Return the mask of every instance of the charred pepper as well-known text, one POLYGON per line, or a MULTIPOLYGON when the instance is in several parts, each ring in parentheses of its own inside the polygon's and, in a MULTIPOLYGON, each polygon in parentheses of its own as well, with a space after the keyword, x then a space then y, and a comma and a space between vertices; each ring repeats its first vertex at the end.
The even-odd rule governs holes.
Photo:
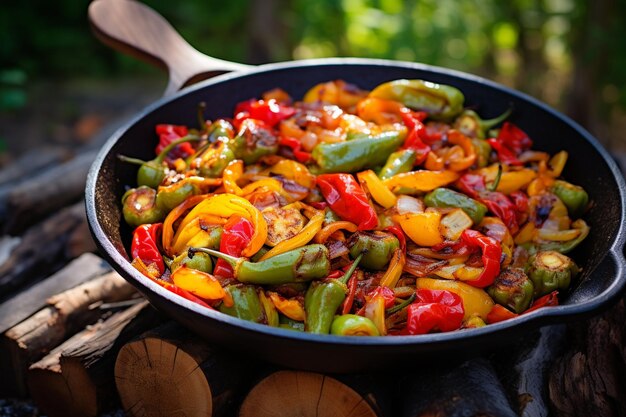
POLYGON ((122 211, 125 221, 132 226, 138 226, 142 224, 155 223, 164 219, 166 213, 159 207, 156 200, 157 194, 154 189, 144 185, 137 188, 128 190, 122 197, 122 211))
POLYGON ((487 288, 488 294, 499 304, 518 314, 526 310, 530 305, 533 298, 534 287, 533 283, 524 272, 522 268, 514 268, 506 267, 500 273, 491 286, 487 288))
POLYGON ((573 219, 579 218, 584 212, 587 207, 589 200, 587 192, 581 187, 562 180, 556 180, 552 186, 551 191, 564 203, 567 208, 569 216, 573 219))
POLYGON ((373 270, 384 270, 391 259, 395 250, 399 248, 399 240, 393 234, 381 231, 361 231, 353 234, 348 241, 347 244, 350 249, 350 254, 354 259, 362 253, 361 266, 373 270))
POLYGON ((475 225, 479 225, 487 211, 487 207, 483 204, 471 198, 466 195, 447 188, 438 188, 424 196, 424 202, 428 207, 449 208, 460 208, 471 218, 475 225))
POLYGON ((264 323, 266 320, 263 308, 256 289, 254 286, 237 284, 238 285, 229 285, 224 288, 226 292, 232 299, 232 306, 227 306, 224 302, 219 306, 219 311, 225 314, 245 320, 258 323, 264 323))
POLYGON ((555 251, 542 251, 530 256, 528 274, 534 285, 534 292, 535 296, 542 296, 556 290, 564 290, 568 288, 572 280, 577 274, 579 270, 576 264, 567 256, 555 251))
POLYGON ((326 277, 330 270, 330 263, 328 249, 322 244, 312 244, 280 254, 260 262, 250 262, 243 258, 238 258, 213 250, 205 248, 188 248, 191 256, 198 252, 203 252, 224 260, 233 268, 234 277, 241 282, 252 284, 282 284, 294 282, 304 282, 326 277))

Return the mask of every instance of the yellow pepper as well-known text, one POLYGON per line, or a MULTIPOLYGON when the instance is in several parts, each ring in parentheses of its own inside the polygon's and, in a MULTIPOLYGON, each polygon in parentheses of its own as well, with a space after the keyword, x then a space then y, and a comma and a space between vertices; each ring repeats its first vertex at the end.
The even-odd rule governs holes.
POLYGON ((360 90, 354 86, 347 83, 341 80, 337 80, 318 84, 307 91, 303 99, 305 103, 323 102, 333 104, 343 108, 348 108, 354 106, 362 99, 367 96, 367 92, 360 90))
POLYGON ((549 162, 550 169, 549 173, 554 179, 560 176, 564 168, 568 158, 568 153, 565 151, 560 151, 551 158, 549 162))
POLYGON ((493 300, 484 290, 459 281, 445 280, 426 278, 416 278, 416 289, 445 290, 455 293, 462 298, 465 312, 464 319, 468 319, 473 316, 477 315, 484 319, 486 319, 494 304, 493 300))
POLYGON ((287 159, 280 159, 277 163, 261 172, 260 174, 268 176, 271 174, 280 175, 283 177, 294 181, 300 185, 310 189, 315 187, 315 177, 308 169, 305 165, 295 161, 287 159))
POLYGON ((295 236, 279 243, 263 255, 259 260, 261 261, 303 246, 310 242, 321 229, 325 216, 323 211, 316 210, 314 215, 309 220, 305 227, 295 236))
POLYGON ((304 321, 306 316, 304 308, 301 302, 296 299, 287 299, 281 296, 275 292, 268 292, 271 301, 277 309, 284 315, 293 320, 298 321, 304 321))
POLYGON ((371 170, 367 170, 357 174, 357 178, 362 185, 365 185, 374 200, 384 208, 391 208, 396 204, 397 198, 385 185, 381 179, 371 170))
MULTIPOLYGON (((197 218, 209 215, 211 220, 220 218, 226 220, 236 213, 250 221, 254 227, 254 231, 250 243, 242 250, 242 256, 249 257, 253 255, 262 247, 266 240, 267 236, 267 225, 260 211, 253 206, 248 200, 233 194, 227 193, 222 194, 211 195, 195 206, 183 220, 179 226, 179 230, 183 229, 197 218)), ((198 223, 198 227, 202 226, 198 223)))
POLYGON ((223 171, 223 185, 227 193, 242 195, 242 190, 237 184, 237 180, 239 180, 243 174, 244 164, 242 160, 232 160, 223 171))
POLYGON ((371 97, 365 99, 360 101, 357 106, 357 114, 359 117, 367 122, 373 122, 380 125, 402 122, 402 114, 410 110, 398 101, 371 97))
POLYGON ((420 246, 433 246, 443 242, 443 238, 440 233, 439 229, 441 220, 441 214, 436 211, 428 211, 421 213, 409 213, 393 216, 393 220, 399 223, 405 234, 414 242, 420 246))
POLYGON ((443 187, 457 180, 460 177, 458 173, 450 170, 438 171, 419 170, 405 173, 401 173, 384 180, 384 184, 389 188, 392 189, 399 187, 405 187, 418 191, 429 192, 439 187, 443 187))
POLYGON ((204 299, 214 300, 223 299, 225 292, 218 280, 212 275, 205 272, 190 268, 183 265, 174 271, 171 275, 171 279, 175 285, 195 295, 204 299))
POLYGON ((499 184, 498 183, 497 191, 508 194, 521 189, 525 187, 533 181, 537 177, 537 173, 531 169, 520 169, 522 170, 515 171, 503 172, 501 176, 499 184))
POLYGON ((455 130, 448 131, 448 142, 454 145, 457 145, 461 147, 464 153, 464 157, 455 157, 451 156, 446 162, 448 168, 453 171, 462 171, 472 166, 476 161, 477 155, 473 144, 472 143, 471 139, 466 136, 459 131, 455 130))
POLYGON ((383 276, 380 281, 380 285, 388 287, 393 289, 396 285, 403 271, 404 266, 406 262, 406 257, 402 249, 398 248, 394 252, 390 261, 388 268, 383 276))

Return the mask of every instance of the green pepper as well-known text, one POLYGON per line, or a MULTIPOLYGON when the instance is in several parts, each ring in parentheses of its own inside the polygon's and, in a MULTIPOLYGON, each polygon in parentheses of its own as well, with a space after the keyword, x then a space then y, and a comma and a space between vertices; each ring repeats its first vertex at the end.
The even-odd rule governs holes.
POLYGON ((256 289, 254 286, 237 284, 238 285, 228 285, 223 289, 229 294, 233 301, 233 305, 229 307, 225 306, 223 302, 219 307, 219 311, 225 314, 245 320, 258 323, 265 323, 266 319, 263 308, 256 289))
POLYGON ((245 283, 265 285, 280 284, 295 282, 304 282, 326 277, 330 271, 330 263, 328 249, 322 244, 311 244, 280 254, 259 262, 250 262, 243 258, 237 258, 208 248, 188 248, 192 257, 195 252, 203 252, 224 260, 233 268, 235 278, 241 282, 245 283))
POLYGON ((378 85, 368 96, 379 98, 399 101, 408 107, 414 110, 425 111, 431 118, 438 119, 450 119, 459 114, 463 109, 464 97, 461 91, 454 87, 422 80, 412 80, 400 79, 378 85))
POLYGON ((385 164, 378 174, 379 177, 384 180, 392 177, 397 174, 411 171, 416 160, 417 156, 416 150, 408 149, 393 152, 388 158, 385 164))
POLYGON ((369 318, 353 314, 344 314, 346 315, 336 316, 332 322, 331 326, 330 333, 334 335, 349 336, 379 336, 380 334, 376 326, 369 318))
POLYGON ((333 210, 328 207, 326 207, 325 212, 325 214, 323 226, 336 222, 341 220, 341 219, 333 210))
POLYGON ((360 231, 352 234, 346 245, 350 248, 350 254, 354 259, 362 253, 361 266, 373 270, 384 270, 391 259, 394 252, 399 246, 399 240, 393 234, 381 231, 360 231))
POLYGON ((305 295, 305 310, 306 314, 305 331, 320 334, 328 334, 329 332, 336 312, 346 297, 348 289, 346 284, 358 265, 363 255, 362 254, 357 257, 343 277, 335 279, 330 279, 324 282, 316 281, 311 284, 305 295))
POLYGON ((589 200, 587 192, 581 187, 562 180, 556 180, 550 190, 564 203, 567 208, 569 216, 573 219, 577 219, 583 214, 587 207, 589 200))
POLYGON ((165 177, 167 172, 164 162, 165 159, 168 154, 173 148, 182 143, 202 140, 201 138, 195 135, 188 135, 173 141, 164 148, 155 159, 149 161, 145 161, 121 155, 117 156, 121 161, 133 164, 140 165, 137 174, 137 183, 139 187, 144 185, 155 189, 161 184, 165 177))
POLYGON ((490 145, 486 140, 482 139, 475 139, 474 137, 471 141, 476 151, 477 158, 476 163, 478 168, 482 168, 488 165, 492 149, 490 145))
POLYGON ((156 197, 156 202, 157 206, 167 212, 169 212, 188 198, 193 195, 200 193, 198 187, 186 179, 184 179, 171 185, 159 187, 156 197))
POLYGON ((471 138, 484 139, 487 131, 502 122, 511 115, 512 109, 509 109, 501 115, 495 118, 486 120, 481 119, 479 115, 473 110, 466 109, 455 120, 453 127, 465 135, 471 138))
POLYGON ((214 122, 210 126, 207 131, 207 137, 210 144, 219 140, 224 141, 228 141, 233 138, 235 133, 234 128, 231 123, 223 119, 219 119, 214 122))
POLYGON ((424 196, 424 202, 428 207, 449 208, 460 208, 471 218, 475 225, 479 224, 482 220, 487 211, 487 207, 483 204, 471 198, 466 195, 447 188, 438 188, 424 196))
POLYGON ((577 274, 579 270, 576 264, 567 256, 555 251, 540 251, 529 258, 528 274, 534 285, 534 293, 536 297, 542 296, 550 293, 556 290, 564 290, 568 288, 572 280, 577 274))
POLYGON ((278 138, 272 132, 269 128, 265 127, 264 123, 254 119, 247 119, 242 122, 241 128, 237 136, 229 142, 229 146, 233 151, 236 159, 242 159, 246 165, 250 165, 256 163, 261 157, 276 154, 279 148, 278 138))
POLYGON ((205 177, 214 178, 220 177, 228 164, 236 159, 233 151, 227 142, 218 139, 216 142, 210 143, 203 147, 190 158, 188 165, 193 169, 197 169, 200 174, 205 177))
POLYGON ((533 298, 534 288, 533 283, 526 274, 523 269, 507 267, 502 269, 500 273, 496 278, 493 284, 487 288, 487 292, 495 302, 518 314, 526 310, 530 305, 533 298))
POLYGON ((303 322, 296 321, 285 316, 281 314, 279 314, 279 325, 278 327, 285 329, 303 332, 305 330, 305 326, 303 322))
POLYGON ((177 256, 173 259, 169 266, 171 272, 173 272, 180 267, 184 265, 190 268, 202 271, 202 272, 211 273, 213 269, 213 264, 210 256, 203 253, 197 254, 197 256, 191 257, 188 256, 188 252, 184 250, 184 252, 177 256))
POLYGON ((138 226, 142 224, 155 223, 160 222, 165 216, 165 212, 156 204, 156 191, 152 188, 144 185, 134 189, 129 190, 122 196, 122 211, 125 221, 132 226, 138 226))
POLYGON ((379 166, 386 162, 390 154, 403 144, 406 134, 406 130, 392 130, 377 134, 342 142, 332 143, 322 143, 318 145, 313 149, 312 156, 317 164, 317 171, 320 173, 336 173, 340 172, 351 173, 379 166))

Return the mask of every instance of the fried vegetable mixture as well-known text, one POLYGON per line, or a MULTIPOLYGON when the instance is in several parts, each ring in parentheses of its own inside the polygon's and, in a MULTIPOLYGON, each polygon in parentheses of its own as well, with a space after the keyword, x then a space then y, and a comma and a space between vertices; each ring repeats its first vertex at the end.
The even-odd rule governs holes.
POLYGON ((580 268, 567 256, 590 232, 582 217, 590 203, 585 190, 560 178, 567 160, 567 151, 552 155, 532 149, 533 141, 521 128, 508 121, 510 110, 491 121, 464 107, 464 95, 456 88, 421 80, 395 80, 366 91, 340 80, 315 85, 297 102, 279 88, 268 92, 261 97, 237 104, 231 119, 205 120, 201 105, 198 112, 199 126, 157 125, 159 141, 155 159, 146 162, 120 155, 122 162, 138 164, 137 184, 122 197, 124 219, 134 230, 131 249, 132 263, 142 274, 182 297, 225 314, 266 325, 314 333, 356 336, 413 335, 483 326, 558 303, 558 294, 574 283, 580 268))

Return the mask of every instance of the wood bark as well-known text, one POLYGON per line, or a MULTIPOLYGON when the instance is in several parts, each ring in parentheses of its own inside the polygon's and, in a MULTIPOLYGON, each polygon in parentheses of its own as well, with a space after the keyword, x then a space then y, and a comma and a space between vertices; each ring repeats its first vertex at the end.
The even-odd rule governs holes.
POLYGON ((45 220, 31 227, 23 236, 18 245, 14 247, 6 261, 0 265, 0 301, 7 298, 11 293, 19 288, 42 279, 46 275, 59 269, 69 261, 80 254, 94 250, 95 246, 92 239, 85 235, 88 231, 84 203, 82 201, 63 209, 45 220), (82 240, 83 246, 75 245, 82 240), (77 233, 83 237, 78 238, 77 233))
POLYGON ((64 163, 42 172, 30 179, 12 188, 6 197, 6 221, 3 229, 4 233, 14 235, 19 234, 39 220, 64 207, 81 199, 84 194, 85 185, 87 173, 96 155, 97 151, 87 151, 64 163))
POLYGON ((549 380, 549 391, 554 415, 571 417, 590 416, 616 417, 626 415, 626 385, 624 379, 626 375, 626 315, 624 299, 603 316, 570 326, 568 337, 571 347, 554 364, 549 380))
POLYGON ((47 301, 48 305, 17 325, 8 330, 2 338, 0 345, 0 351, 9 361, 6 368, 8 371, 4 379, 11 391, 18 396, 26 396, 26 373, 30 364, 38 360, 69 337, 82 329, 87 325, 95 322, 106 312, 98 307, 103 303, 112 303, 128 299, 137 294, 133 287, 114 271, 93 279, 61 293, 54 295, 47 301))
POLYGON ((117 358, 115 366, 115 382, 125 412, 130 416, 167 416, 171 415, 200 416, 223 416, 230 415, 247 379, 244 374, 245 363, 241 357, 215 350, 177 323, 170 322, 144 334, 123 346, 117 358))
POLYGON ((255 385, 245 398, 239 412, 239 417, 297 416, 306 417, 375 417, 379 415, 368 399, 349 386, 330 376, 316 373, 286 370, 281 370, 270 375, 255 385))
POLYGON ((29 390, 33 399, 41 411, 50 416, 96 416, 116 404, 113 379, 113 364, 120 347, 135 335, 155 326, 160 319, 155 310, 150 307, 147 301, 141 301, 136 305, 125 310, 114 314, 106 320, 89 327, 75 335, 53 350, 49 354, 29 368, 28 379, 29 390))

